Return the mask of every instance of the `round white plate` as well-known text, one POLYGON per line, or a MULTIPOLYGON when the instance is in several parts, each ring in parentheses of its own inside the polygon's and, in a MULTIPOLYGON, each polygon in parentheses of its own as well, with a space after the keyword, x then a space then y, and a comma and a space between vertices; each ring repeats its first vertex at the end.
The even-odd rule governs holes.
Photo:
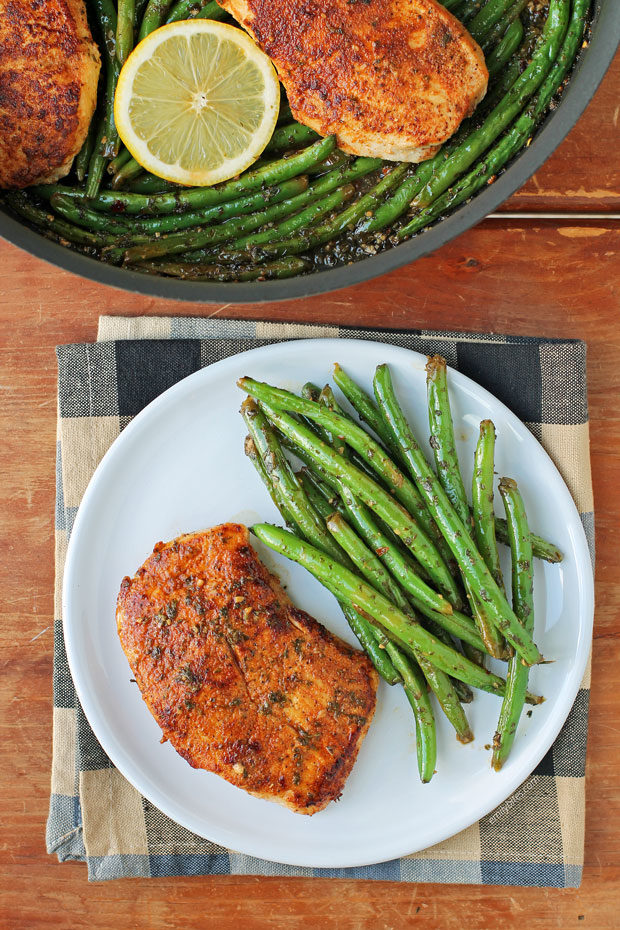
MULTIPOLYGON (((150 404, 129 424, 104 457, 87 489, 72 532, 64 577, 63 612, 67 655, 80 700, 94 732, 116 766, 136 788, 175 821, 213 841, 240 852, 293 865, 317 867, 359 866, 387 860, 431 846, 467 827, 505 800, 535 767, 555 739, 575 699, 590 649, 593 612, 593 577, 586 540, 575 505, 555 466, 527 428, 500 402, 470 379, 450 370, 450 388, 465 485, 471 480, 472 458, 480 419, 491 418, 497 427, 497 474, 516 478, 524 496, 533 530, 555 541, 566 555, 562 565, 535 564, 536 640, 550 664, 532 669, 530 689, 545 694, 546 702, 523 717, 509 761, 499 775, 491 771, 489 750, 500 706, 499 698, 479 692, 466 710, 477 739, 470 746, 459 745, 448 723, 438 715, 438 771, 428 786, 418 782, 413 719, 401 689, 380 685, 376 715, 340 801, 313 817, 300 816, 273 803, 253 798, 213 774, 192 769, 168 744, 160 745, 160 730, 142 700, 116 634, 115 603, 122 577, 134 573, 158 541, 225 522, 281 521, 252 466, 243 454, 244 424, 237 411, 244 396, 234 383, 245 374, 297 391, 307 379, 322 384, 330 378, 332 362, 338 361, 369 391, 376 364, 389 362, 400 398, 418 436, 427 437, 424 355, 376 342, 325 339, 276 344, 225 359, 181 381, 150 404)), ((355 642, 333 597, 301 568, 257 545, 260 556, 282 576, 294 601, 347 641, 355 642)))

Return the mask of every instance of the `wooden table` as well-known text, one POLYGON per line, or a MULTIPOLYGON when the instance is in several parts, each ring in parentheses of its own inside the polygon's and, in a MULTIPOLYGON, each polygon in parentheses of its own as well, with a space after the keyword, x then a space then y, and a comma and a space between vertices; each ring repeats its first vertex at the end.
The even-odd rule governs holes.
POLYGON ((488 220, 429 257, 375 281, 329 295, 267 306, 191 305, 139 297, 75 278, 0 241, 0 298, 2 378, 2 508, 3 536, 0 613, 2 818, 0 877, 0 928, 50 928, 73 930, 195 928, 287 930, 307 925, 328 930, 397 930, 412 926, 429 928, 590 927, 600 930, 620 926, 620 741, 618 724, 620 677, 620 561, 618 557, 620 498, 620 223, 610 215, 620 213, 620 55, 586 114, 556 154, 503 209, 512 212, 573 212, 581 215, 558 220, 516 219, 488 220), (269 879, 234 877, 134 880, 88 885, 84 864, 59 864, 45 853, 44 828, 48 805, 51 744, 52 609, 56 343, 95 340, 97 317, 101 314, 191 314, 359 324, 386 327, 419 327, 582 338, 588 342, 589 389, 597 539, 597 599, 587 791, 586 859, 581 890, 563 890, 393 884, 364 881, 269 879), (602 219, 587 219, 586 212, 606 214, 602 219))

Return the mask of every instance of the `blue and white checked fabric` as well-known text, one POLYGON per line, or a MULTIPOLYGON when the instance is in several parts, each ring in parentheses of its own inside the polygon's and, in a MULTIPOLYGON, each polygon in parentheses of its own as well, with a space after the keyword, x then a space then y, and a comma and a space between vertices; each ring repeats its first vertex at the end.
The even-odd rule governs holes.
POLYGON ((569 717, 557 741, 535 771, 507 801, 480 822, 435 847, 395 861, 352 869, 311 869, 285 866, 229 851, 177 825, 145 799, 114 768, 94 736, 78 702, 66 659, 60 614, 62 574, 67 543, 80 500, 97 463, 128 421, 161 392, 197 369, 249 348, 287 339, 331 337, 374 339, 428 353, 441 352, 451 364, 489 389, 527 424, 556 462, 575 499, 594 555, 592 488, 590 474, 585 359, 585 346, 582 342, 423 331, 377 331, 306 325, 184 318, 141 318, 101 317, 97 344, 59 346, 57 491, 56 508, 56 612, 54 650, 54 737, 51 804, 47 828, 47 849, 61 860, 85 860, 91 881, 133 876, 233 874, 324 876, 402 881, 576 887, 580 883, 583 860, 586 749, 589 684, 588 671, 569 717))

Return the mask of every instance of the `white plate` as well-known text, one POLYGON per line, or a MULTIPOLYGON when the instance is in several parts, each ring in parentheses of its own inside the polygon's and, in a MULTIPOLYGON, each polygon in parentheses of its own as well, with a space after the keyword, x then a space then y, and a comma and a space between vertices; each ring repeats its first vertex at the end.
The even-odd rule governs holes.
MULTIPOLYGON (((467 747, 458 744, 448 723, 438 719, 438 771, 429 785, 421 786, 417 775, 412 715, 401 690, 381 684, 376 715, 340 801, 310 819, 249 795, 212 774, 192 769, 168 744, 159 744, 160 730, 143 703, 117 638, 114 606, 122 577, 135 571, 158 541, 227 521, 281 521, 243 450, 244 424, 237 411, 243 396, 234 381, 245 374, 296 390, 308 379, 323 384, 330 376, 332 362, 338 361, 369 390, 376 364, 389 362, 399 394, 419 438, 427 435, 424 357, 407 350, 372 342, 327 339, 284 343, 261 348, 223 360, 189 377, 160 396, 132 421, 106 454, 87 489, 72 532, 65 572, 63 599, 64 630, 69 663, 84 711, 104 749, 126 778, 168 816, 202 836, 237 851, 287 864, 316 867, 360 866, 395 858, 430 846, 466 828, 506 799, 534 768, 555 739, 575 699, 590 649, 593 612, 593 578, 586 540, 575 505, 555 466, 527 428, 497 399, 463 375, 450 370, 450 386, 465 483, 471 481, 472 457, 480 419, 491 418, 497 426, 497 473, 516 477, 525 499, 533 529, 558 543, 566 556, 562 565, 535 564, 536 640, 551 664, 531 670, 531 689, 546 695, 545 703, 523 718, 509 761, 499 775, 491 771, 489 750, 501 702, 493 695, 478 693, 467 711, 477 739, 467 747)), ((259 553, 284 579, 295 602, 349 642, 355 642, 333 598, 303 569, 258 546, 259 553)))

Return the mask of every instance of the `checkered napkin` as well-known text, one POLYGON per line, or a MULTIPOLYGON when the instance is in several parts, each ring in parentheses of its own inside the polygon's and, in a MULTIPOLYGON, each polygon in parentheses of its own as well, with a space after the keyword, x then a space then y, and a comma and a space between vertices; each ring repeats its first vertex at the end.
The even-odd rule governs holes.
POLYGON ((230 874, 329 876, 405 881, 574 887, 580 884, 583 859, 585 771, 589 677, 588 672, 561 735, 535 771, 507 801, 478 823, 433 848, 397 860, 361 868, 317 869, 290 867, 249 857, 219 846, 174 823, 137 792, 114 767, 98 743, 77 700, 64 649, 60 593, 66 546, 77 509, 90 477, 105 451, 132 417, 165 389, 202 367, 249 348, 283 340, 313 337, 343 337, 379 340, 427 353, 439 352, 456 368, 486 387, 526 423, 554 459, 574 497, 593 553, 593 504, 590 474, 584 344, 580 342, 419 331, 367 331, 328 327, 181 318, 101 318, 97 344, 61 346, 58 350, 58 441, 56 523, 56 611, 54 657, 54 718, 52 792, 47 832, 48 849, 60 858, 86 860, 90 880, 135 876, 230 874))

